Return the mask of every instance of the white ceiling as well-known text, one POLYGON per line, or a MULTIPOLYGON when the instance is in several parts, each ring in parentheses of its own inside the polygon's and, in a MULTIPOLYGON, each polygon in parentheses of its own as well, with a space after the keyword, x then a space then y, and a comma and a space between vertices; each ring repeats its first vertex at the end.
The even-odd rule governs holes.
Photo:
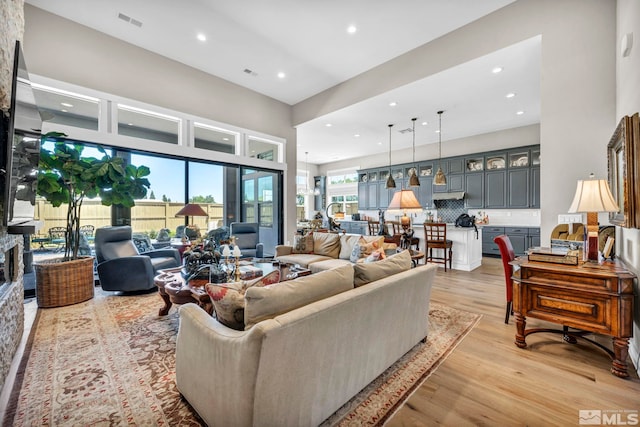
MULTIPOLYGON (((507 5, 515 0, 395 0, 326 0, 322 2, 307 0, 244 0, 240 1, 202 0, 177 1, 173 0, 25 0, 30 4, 146 49, 204 71, 292 105, 507 5), (207 42, 196 40, 197 33, 206 34, 207 42), (349 24, 357 27, 356 34, 347 34, 349 24), (129 23, 119 18, 120 13, 132 19, 129 23), (277 72, 284 72, 287 77, 279 79, 277 72)), ((416 127, 416 145, 436 142, 437 110, 444 109, 442 141, 539 122, 540 38, 529 40, 423 80, 298 126, 298 160, 304 160, 304 152, 309 151, 309 162, 318 164, 388 151, 388 123, 395 123, 394 130, 410 128, 412 117, 419 117, 416 127), (501 74, 493 75, 490 70, 497 65, 505 68, 501 74), (514 91, 517 96, 507 101, 505 94, 514 91), (392 110, 388 105, 392 99, 399 105, 392 110), (430 123, 426 128, 418 124, 425 120, 430 123), (516 110, 526 113, 517 117, 516 110)), ((393 150, 411 146, 411 133, 394 133, 393 150)))

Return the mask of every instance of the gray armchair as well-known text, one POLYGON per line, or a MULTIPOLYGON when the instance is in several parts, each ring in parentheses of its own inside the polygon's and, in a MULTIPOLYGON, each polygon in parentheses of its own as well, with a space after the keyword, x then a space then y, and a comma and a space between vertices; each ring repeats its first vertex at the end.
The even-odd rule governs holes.
POLYGON ((178 250, 171 248, 161 249, 140 253, 132 239, 132 230, 130 226, 117 226, 115 227, 103 227, 96 230, 95 239, 95 251, 98 264, 97 269, 99 279, 103 289, 109 291, 131 291, 148 290, 154 288, 154 277, 159 269, 173 268, 181 266, 181 258, 178 250))
POLYGON ((232 222, 230 225, 230 235, 236 237, 236 243, 242 251, 242 257, 245 258, 250 257, 263 258, 263 245, 259 240, 259 225, 256 223, 252 223, 232 222))

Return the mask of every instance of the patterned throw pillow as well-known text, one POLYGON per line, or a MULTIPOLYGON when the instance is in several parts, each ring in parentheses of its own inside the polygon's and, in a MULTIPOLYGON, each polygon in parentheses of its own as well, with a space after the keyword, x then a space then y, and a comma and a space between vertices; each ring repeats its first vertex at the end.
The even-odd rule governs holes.
POLYGON ((314 234, 310 233, 305 235, 296 235, 294 238, 294 242, 291 253, 294 254, 312 254, 314 250, 314 244, 313 235, 314 234))
POLYGON ((354 263, 361 262, 375 251, 382 248, 384 238, 379 239, 369 242, 367 242, 362 236, 356 245, 355 244, 351 254, 350 261, 354 263))
POLYGON ((362 259, 358 260, 358 262, 375 262, 386 258, 385 251, 381 248, 374 251, 369 255, 362 261, 362 259))
POLYGON ((274 270, 268 274, 259 278, 249 281, 216 284, 208 283, 205 288, 213 304, 218 321, 230 328, 238 330, 244 330, 244 315, 245 301, 244 296, 247 289, 251 287, 261 287, 280 282, 280 270, 274 270))

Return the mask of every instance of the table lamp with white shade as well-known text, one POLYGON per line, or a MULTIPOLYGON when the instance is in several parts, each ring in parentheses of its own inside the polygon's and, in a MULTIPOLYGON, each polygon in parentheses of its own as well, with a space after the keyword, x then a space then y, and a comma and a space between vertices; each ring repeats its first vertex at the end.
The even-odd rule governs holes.
POLYGON ((619 212, 619 207, 610 190, 607 180, 599 179, 594 179, 594 174, 590 174, 590 179, 578 181, 575 195, 572 203, 568 211, 570 213, 587 213, 587 231, 584 243, 584 251, 586 260, 593 261, 598 261, 598 212, 619 212))

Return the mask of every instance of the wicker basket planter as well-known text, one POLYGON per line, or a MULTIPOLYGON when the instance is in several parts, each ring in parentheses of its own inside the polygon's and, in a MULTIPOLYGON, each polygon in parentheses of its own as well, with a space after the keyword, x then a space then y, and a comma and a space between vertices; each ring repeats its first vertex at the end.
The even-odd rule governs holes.
POLYGON ((36 298, 39 307, 43 308, 58 307, 79 303, 93 298, 94 294, 94 290, 93 257, 82 257, 76 260, 62 262, 62 258, 47 260, 38 263, 34 265, 36 278, 36 298))

